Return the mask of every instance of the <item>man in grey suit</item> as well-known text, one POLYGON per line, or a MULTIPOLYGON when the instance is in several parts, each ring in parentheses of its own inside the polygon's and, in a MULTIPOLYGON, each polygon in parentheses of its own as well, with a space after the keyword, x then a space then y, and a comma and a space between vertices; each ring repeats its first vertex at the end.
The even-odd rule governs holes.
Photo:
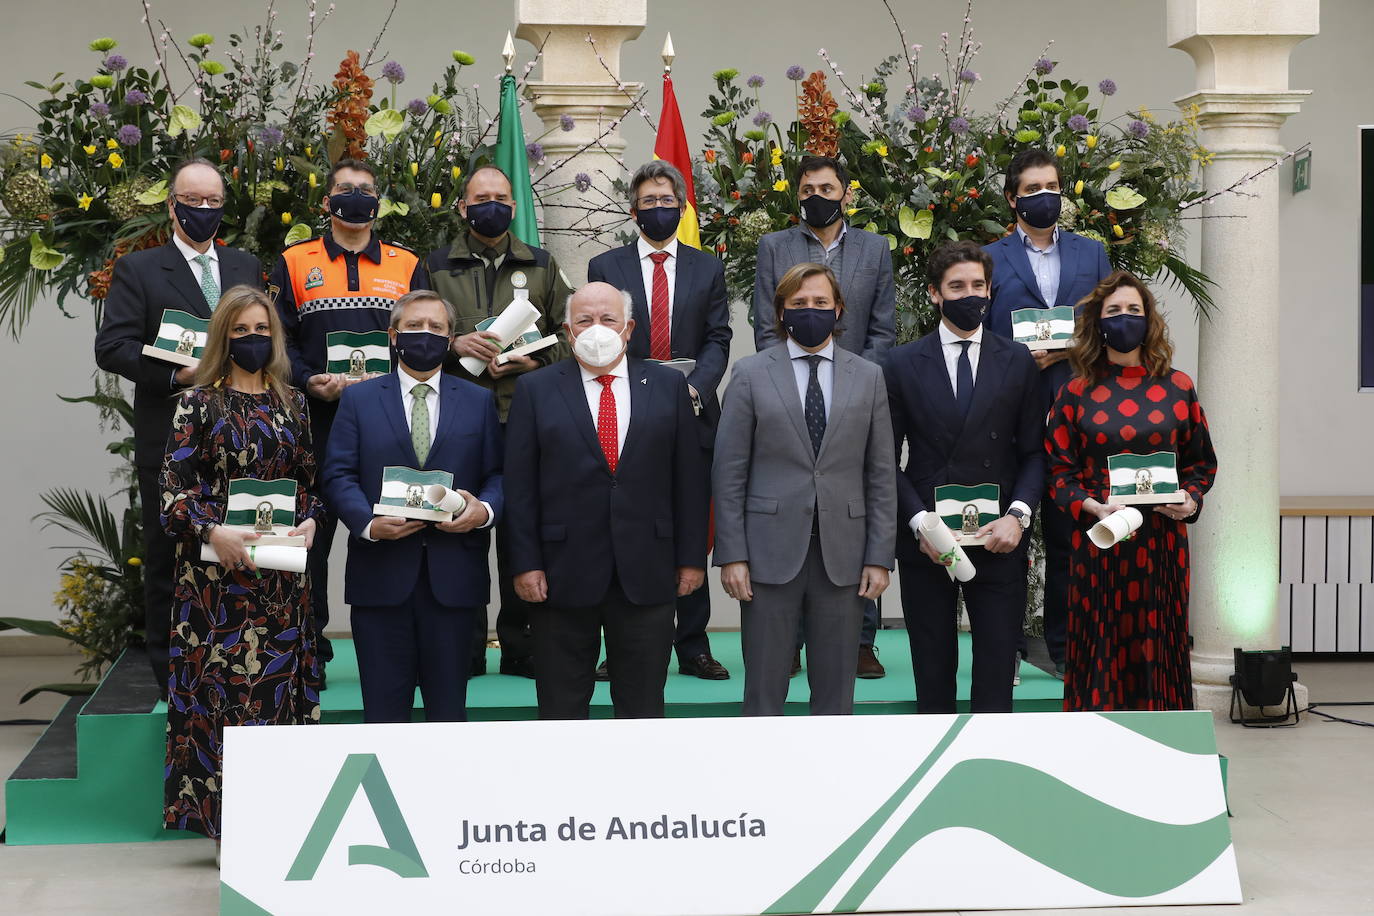
MULTIPOLYGON (((895 290, 890 250, 885 237, 849 226, 843 217, 854 197, 847 172, 841 163, 832 157, 806 156, 800 162, 797 179, 801 221, 797 226, 763 236, 759 242, 753 309, 756 350, 761 352, 781 341, 774 316, 773 299, 780 278, 795 264, 808 262, 826 265, 839 280, 839 288, 845 303, 845 314, 838 327, 845 333, 836 336, 839 346, 881 366, 886 352, 895 344, 895 290)), ((875 602, 865 604, 859 647, 859 678, 881 678, 886 674, 872 647, 880 616, 875 602)), ((794 662, 794 673, 800 665, 799 651, 794 662)))
POLYGON ((744 714, 777 716, 783 712, 799 621, 807 639, 812 714, 850 714, 857 668, 859 627, 865 600, 876 599, 887 587, 895 553, 895 463, 885 385, 880 368, 837 346, 836 323, 846 306, 833 272, 820 264, 804 263, 791 267, 776 287, 773 318, 786 334, 786 341, 735 363, 717 432, 713 479, 716 513, 715 562, 727 594, 741 601, 741 636, 745 667, 744 714))

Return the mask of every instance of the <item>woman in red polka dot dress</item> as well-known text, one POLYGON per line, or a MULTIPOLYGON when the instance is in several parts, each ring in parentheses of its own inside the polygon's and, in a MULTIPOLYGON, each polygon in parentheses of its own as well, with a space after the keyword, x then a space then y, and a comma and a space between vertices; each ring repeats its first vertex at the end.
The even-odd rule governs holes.
POLYGON ((1189 559, 1186 523, 1195 521, 1218 468, 1206 421, 1190 376, 1171 368, 1172 348, 1165 323, 1148 288, 1132 274, 1120 270, 1106 277, 1081 304, 1070 359, 1076 375, 1060 392, 1050 415, 1047 436, 1052 497, 1078 522, 1072 541, 1065 695, 1066 711, 1134 709, 1167 710, 1193 708, 1188 629, 1189 559), (1125 452, 1141 454, 1170 450, 1176 454, 1179 486, 1186 496, 1181 504, 1140 507, 1145 521, 1133 538, 1103 551, 1091 545, 1086 529, 1122 506, 1109 502, 1108 456, 1125 452))

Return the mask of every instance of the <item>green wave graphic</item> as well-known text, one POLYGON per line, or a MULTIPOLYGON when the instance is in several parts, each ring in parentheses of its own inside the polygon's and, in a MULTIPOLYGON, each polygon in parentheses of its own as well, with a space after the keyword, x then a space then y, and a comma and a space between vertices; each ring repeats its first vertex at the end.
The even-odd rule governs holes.
POLYGON ((954 765, 906 820, 839 902, 836 912, 855 912, 906 852, 926 836, 949 827, 964 827, 983 831, 1056 872, 1103 893, 1132 898, 1148 897, 1176 888, 1199 874, 1231 845, 1226 812, 1196 824, 1176 825, 1149 820, 1110 806, 1037 769, 1009 761, 973 758, 954 765), (1045 823, 1072 824, 1072 830, 1064 833, 1046 832, 1045 823))
POLYGON ((1152 712, 1142 711, 1097 713, 1098 716, 1152 741, 1183 753, 1199 755, 1215 755, 1217 751, 1211 713, 1205 710, 1189 711, 1176 710, 1152 712), (1206 717, 1205 723, 1199 723, 1199 717, 1206 717))

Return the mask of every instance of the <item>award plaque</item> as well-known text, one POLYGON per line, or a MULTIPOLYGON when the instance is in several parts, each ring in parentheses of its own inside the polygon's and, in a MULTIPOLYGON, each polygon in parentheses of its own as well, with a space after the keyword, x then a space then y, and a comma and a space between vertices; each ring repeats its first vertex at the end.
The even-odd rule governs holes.
POLYGON ((953 533, 957 542, 963 546, 982 546, 987 538, 978 536, 977 532, 984 526, 1001 517, 999 485, 989 483, 971 486, 949 484, 936 487, 934 491, 936 505, 935 512, 953 533))
POLYGON ((372 373, 385 374, 391 370, 390 344, 388 332, 380 330, 363 332, 333 331, 326 334, 326 373, 339 374, 350 380, 359 380, 372 373))
POLYGON ((163 312, 157 336, 153 344, 143 346, 142 353, 154 359, 190 368, 196 367, 204 349, 209 321, 179 310, 168 309, 163 312))
MULTIPOLYGON (((556 335, 542 336, 535 323, 531 323, 527 328, 506 346, 496 360, 498 365, 506 364, 512 356, 525 356, 556 344, 560 341, 556 335)), ((475 330, 480 331, 489 330, 498 319, 492 316, 477 323, 475 330)))
MULTIPOLYGON (((288 535, 296 525, 297 481, 287 478, 268 480, 241 478, 230 480, 223 528, 254 533, 260 536, 248 542, 249 552, 264 548, 263 567, 293 572, 303 572, 306 552, 305 535, 288 535)), ((206 562, 219 562, 212 545, 203 544, 200 558, 206 562)))
POLYGON ((1049 309, 1033 308, 1016 309, 1011 312, 1013 338, 1034 350, 1064 349, 1071 344, 1075 326, 1075 314, 1072 306, 1061 306, 1049 309))
POLYGON ((398 466, 387 466, 383 471, 380 501, 373 506, 374 515, 435 522, 447 522, 452 520, 453 512, 442 509, 428 499, 430 488, 437 486, 452 490, 453 484, 452 474, 443 470, 424 471, 398 466))
MULTIPOLYGON (((502 352, 517 345, 516 341, 525 337, 535 325, 541 313, 529 300, 528 290, 517 286, 513 299, 499 315, 479 323, 475 330, 488 332, 496 337, 502 352)), ((487 361, 471 356, 461 358, 459 362, 463 369, 475 377, 486 371, 487 361)), ((533 332, 538 338, 538 330, 533 332)), ((539 343, 536 339, 530 343, 539 343)))
POLYGON ((1185 502, 1185 495, 1179 486, 1176 464, 1176 455, 1172 452, 1157 452, 1143 455, 1124 453, 1108 456, 1110 487, 1106 501, 1122 505, 1153 505, 1176 504, 1185 502))

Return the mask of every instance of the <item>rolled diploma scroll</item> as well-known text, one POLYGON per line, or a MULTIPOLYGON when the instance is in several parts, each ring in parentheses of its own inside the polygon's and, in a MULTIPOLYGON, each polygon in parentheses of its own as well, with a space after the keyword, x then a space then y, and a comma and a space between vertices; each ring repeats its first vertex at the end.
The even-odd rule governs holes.
POLYGON ((429 487, 426 492, 426 500, 440 510, 450 512, 456 517, 464 511, 466 504, 464 497, 456 490, 450 489, 438 484, 429 487))
MULTIPOLYGON (((258 546, 246 543, 245 549, 254 565, 260 568, 296 573, 303 573, 306 568, 307 550, 303 547, 278 545, 258 546)), ((202 544, 200 557, 203 562, 220 563, 219 558, 213 546, 209 544, 202 544)))
POLYGON ((970 581, 976 573, 976 569, 954 537, 953 533, 936 512, 930 511, 922 519, 919 527, 921 536, 929 541, 932 547, 941 555, 953 553, 954 564, 946 568, 952 579, 962 582, 970 581))
MULTIPOLYGON (((485 333, 492 334, 499 338, 499 349, 504 350, 513 341, 538 320, 540 313, 525 297, 517 296, 490 326, 485 333)), ((472 375, 478 376, 487 369, 487 361, 473 357, 462 357, 459 364, 472 375)))
POLYGON ((1089 529, 1088 535, 1092 543, 1099 549, 1105 550, 1114 546, 1134 533, 1143 523, 1143 514, 1135 507, 1125 507, 1107 516, 1089 529))

